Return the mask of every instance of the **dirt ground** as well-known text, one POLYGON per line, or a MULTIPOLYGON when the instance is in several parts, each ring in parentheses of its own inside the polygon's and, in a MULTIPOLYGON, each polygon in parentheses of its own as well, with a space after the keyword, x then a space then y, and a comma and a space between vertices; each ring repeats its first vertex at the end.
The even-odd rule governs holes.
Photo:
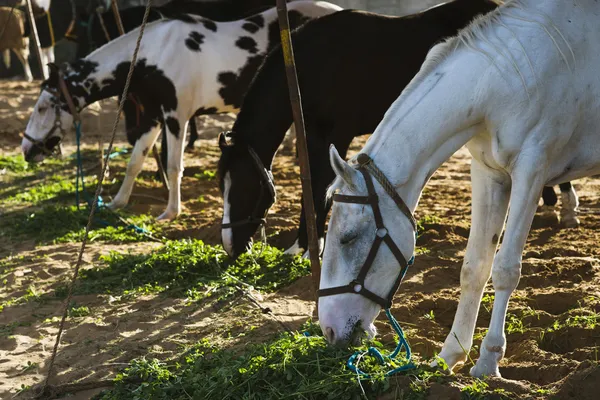
MULTIPOLYGON (((575 183, 581 202, 581 227, 569 230, 561 228, 552 217, 538 216, 523 257, 523 275, 509 307, 506 359, 501 364, 502 378, 488 383, 517 398, 596 399, 600 388, 600 371, 598 362, 600 297, 600 230, 600 179, 589 178, 575 183)), ((91 316, 69 320, 56 361, 54 383, 97 381, 111 378, 133 358, 143 356, 168 359, 199 339, 209 337, 228 345, 241 345, 259 340, 281 330, 280 321, 295 329, 313 315, 308 277, 277 293, 263 297, 263 304, 273 310, 274 317, 266 316, 243 296, 223 308, 212 303, 190 304, 184 300, 149 295, 119 302, 107 295, 76 296, 75 301, 93 309, 91 316)), ((437 172, 425 190, 416 217, 431 216, 417 244, 428 251, 417 258, 395 299, 393 311, 405 330, 415 353, 422 358, 432 357, 440 348, 451 326, 458 301, 460 268, 469 232, 470 206, 469 153, 463 148, 437 172)), ((3 307, 0 313, 0 399, 11 399, 21 386, 38 384, 45 376, 62 306, 61 300, 50 300, 3 307)), ((184 214, 166 227, 164 234, 170 238, 198 238, 212 244, 219 244, 219 223, 222 205, 216 181, 203 181, 193 178, 198 172, 215 170, 219 154, 215 135, 231 126, 234 117, 227 115, 199 119, 201 139, 187 156, 182 191, 184 214)), ((79 243, 37 246, 31 241, 17 243, 0 242, 0 259, 22 256, 22 260, 0 288, 0 301, 21 295, 33 285, 38 292, 48 292, 67 279, 76 259, 79 243)), ((283 151, 277 156, 273 171, 278 193, 278 201, 269 214, 270 243, 285 248, 293 242, 299 214, 300 194, 299 170, 291 151, 283 151)), ((39 90, 35 83, 0 82, 0 147, 3 155, 19 153, 19 133, 23 131, 39 90)), ((104 102, 102 109, 86 110, 83 122, 86 146, 97 149, 98 141, 107 142, 115 111, 115 100, 104 102)), ((165 190, 146 179, 136 187, 130 208, 135 212, 159 215, 164 206, 165 190)), ((149 252, 156 244, 149 242, 123 245, 92 243, 85 254, 85 265, 89 266, 111 250, 123 252, 149 252)), ((488 286, 478 321, 475 343, 478 347, 490 319, 492 287, 488 286)), ((382 317, 377 323, 383 343, 391 343, 394 338, 382 317)), ((442 387, 430 390, 429 399, 451 398, 455 394, 442 387)), ((156 168, 152 159, 147 161, 144 176, 150 176, 156 168)), ((111 178, 120 179, 123 171, 122 167, 111 169, 111 178)), ((87 399, 96 391, 78 392, 73 398, 87 399)), ((73 138, 71 134, 66 141, 67 154, 73 150, 73 138)), ((353 150, 357 151, 365 141, 363 137, 354 143, 353 150)), ((127 147, 120 130, 117 144, 127 147)), ((468 374, 470 362, 456 373, 468 374)), ((115 193, 118 185, 110 185, 109 192, 115 193)), ((31 396, 26 392, 18 398, 31 396)))

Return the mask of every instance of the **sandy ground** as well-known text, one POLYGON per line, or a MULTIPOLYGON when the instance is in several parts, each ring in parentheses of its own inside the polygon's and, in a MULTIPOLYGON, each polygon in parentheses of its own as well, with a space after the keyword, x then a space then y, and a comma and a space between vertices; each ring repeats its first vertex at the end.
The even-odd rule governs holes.
MULTIPOLYGON (((588 316, 593 322, 600 311, 600 253, 598 249, 600 218, 600 180, 589 178, 576 183, 581 202, 581 228, 569 230, 559 228, 551 218, 538 218, 530 235, 523 259, 523 275, 509 307, 509 320, 520 321, 522 328, 507 334, 508 350, 500 368, 505 380, 493 380, 492 384, 517 397, 535 387, 543 389, 537 398, 548 398, 550 393, 561 399, 596 399, 600 386, 597 349, 600 342, 600 327, 597 323, 563 326, 570 316, 588 316)), ((88 317, 69 320, 56 363, 54 383, 90 381, 110 378, 130 360, 143 355, 168 359, 180 353, 182 347, 209 336, 228 345, 240 345, 261 339, 281 329, 278 322, 264 315, 244 297, 223 308, 212 303, 190 304, 184 300, 153 296, 138 297, 129 301, 116 302, 105 295, 76 296, 75 302, 89 306, 94 312, 88 317), (248 333, 244 328, 251 325, 259 327, 248 333)), ((429 223, 417 243, 430 251, 417 259, 395 299, 393 311, 405 328, 414 351, 422 357, 431 357, 439 350, 450 328, 458 302, 460 269, 469 231, 470 201, 469 153, 462 148, 435 174, 424 193, 416 216, 435 215, 442 223, 429 223)), ((0 335, 0 399, 10 399, 19 387, 39 383, 46 372, 61 306, 58 299, 5 307, 0 314, 0 325, 6 332, 0 335), (37 363, 35 368, 23 369, 27 362, 37 363)), ((200 181, 192 176, 204 170, 215 171, 219 153, 215 135, 231 126, 232 115, 199 119, 201 138, 193 152, 187 154, 183 188, 184 214, 164 230, 169 238, 193 237, 217 245, 222 202, 215 181, 200 181)), ((23 260, 10 275, 7 284, 0 287, 0 300, 21 295, 32 284, 40 292, 47 292, 66 280, 76 257, 78 243, 37 246, 27 241, 0 249, 0 258, 23 255, 23 260)), ((291 152, 282 152, 277 158, 273 170, 279 197, 270 214, 268 232, 274 234, 271 243, 285 248, 293 242, 299 214, 300 194, 299 170, 291 152)), ((0 82, 0 149, 7 154, 18 152, 19 139, 38 92, 36 85, 19 82, 0 82)), ((265 297, 264 304, 273 309, 276 318, 296 328, 313 314, 313 307, 308 290, 310 282, 306 277, 281 292, 265 297)), ((85 143, 95 149, 99 140, 106 141, 114 117, 115 101, 107 101, 102 110, 87 110, 84 117, 85 143)), ((132 211, 157 215, 163 210, 165 193, 161 186, 144 181, 134 192, 132 211)), ((84 257, 88 267, 109 250, 150 252, 155 243, 125 245, 92 244, 84 257)), ((475 345, 479 346, 490 318, 491 305, 487 302, 480 311, 475 345)), ((390 343, 393 339, 385 321, 381 317, 378 326, 384 342, 390 343)), ((148 160, 145 173, 149 176, 155 169, 153 161, 148 160)), ((123 168, 111 169, 111 177, 121 177, 123 168)), ((430 398, 449 398, 442 388, 441 394, 430 393, 430 398)), ((72 149, 73 139, 71 135, 66 141, 67 152, 72 149)), ((91 392, 80 392, 74 398, 89 398, 91 392)), ((352 147, 356 152, 364 141, 362 137, 352 147)), ((466 375, 470 364, 457 372, 466 375)), ((118 142, 125 147, 124 138, 120 133, 118 142)), ((117 186, 112 184, 108 192, 115 193, 117 186)), ((493 295, 489 285, 485 294, 493 295)))

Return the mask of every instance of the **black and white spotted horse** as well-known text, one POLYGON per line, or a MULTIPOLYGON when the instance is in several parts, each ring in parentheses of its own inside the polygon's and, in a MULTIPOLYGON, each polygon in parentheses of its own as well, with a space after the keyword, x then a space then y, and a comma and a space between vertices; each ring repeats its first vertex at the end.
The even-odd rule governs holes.
MULTIPOLYGON (((166 211, 157 218, 164 220, 174 219, 181 211, 180 186, 183 168, 183 150, 187 121, 200 109, 211 109, 217 112, 237 111, 241 105, 243 95, 266 53, 279 40, 276 8, 273 8, 243 20, 228 22, 217 22, 193 15, 182 15, 177 19, 154 21, 146 29, 131 82, 131 91, 137 95, 151 124, 135 143, 125 177, 119 191, 109 206, 117 209, 126 205, 132 192, 135 179, 140 172, 148 151, 155 141, 162 126, 166 127, 169 156, 166 168, 170 184, 169 200, 166 211)), ((99 100, 121 94, 139 31, 135 30, 98 49, 85 58, 66 65, 64 69, 64 79, 78 111, 99 100)), ((57 91, 59 70, 53 69, 50 79, 43 83, 41 93, 28 123, 22 145, 23 153, 27 161, 39 161, 62 140, 62 131, 52 128, 58 120, 64 127, 72 125, 73 117, 69 112, 64 99, 57 91)), ((289 5, 290 19, 297 23, 338 11, 340 7, 326 2, 296 1, 289 5)))
MULTIPOLYGON (((326 189, 335 176, 329 162, 329 148, 333 143, 343 158, 354 137, 373 132, 389 107, 419 70, 430 48, 444 38, 454 35, 476 16, 495 9, 497 5, 489 0, 456 0, 408 17, 391 17, 359 11, 347 10, 312 21, 293 33, 294 52, 300 81, 306 128, 318 233, 322 245, 329 206, 326 202, 326 189), (408 41, 397 42, 402 37, 411 37, 408 41)), ((245 97, 244 104, 230 133, 221 136, 219 142, 222 152, 219 167, 220 185, 224 199, 222 239, 224 247, 230 255, 237 256, 245 250, 274 200, 267 190, 270 184, 262 171, 264 167, 270 171, 273 159, 292 120, 282 53, 280 47, 269 54, 245 97), (254 158, 249 150, 258 156, 254 158)), ((297 241, 287 252, 296 253, 308 248, 305 215, 302 209, 297 241)), ((545 198, 552 199, 547 192, 545 198)))
MULTIPOLYGON (((231 21, 241 19, 264 11, 272 7, 274 3, 272 0, 220 0, 203 2, 184 0, 174 0, 161 7, 152 7, 148 17, 149 23, 163 18, 176 17, 181 14, 195 14, 214 21, 231 21)), ((120 36, 115 17, 112 10, 101 13, 91 10, 87 13, 78 14, 77 31, 77 58, 83 58, 95 49, 107 43, 109 38, 113 39, 120 36)), ((139 103, 138 96, 131 92, 123 107, 126 130, 129 140, 133 144, 142 133, 146 132, 151 121, 147 121, 145 110, 139 103)), ((145 6, 136 6, 120 10, 120 14, 124 31, 128 32, 140 26, 145 12, 145 6)), ((191 150, 198 137, 195 118, 191 117, 188 125, 189 139, 186 149, 191 150)), ((163 130, 161 149, 161 164, 166 165, 168 156, 167 149, 166 136, 163 130)), ((199 109, 197 115, 208 114, 212 109, 199 109)))

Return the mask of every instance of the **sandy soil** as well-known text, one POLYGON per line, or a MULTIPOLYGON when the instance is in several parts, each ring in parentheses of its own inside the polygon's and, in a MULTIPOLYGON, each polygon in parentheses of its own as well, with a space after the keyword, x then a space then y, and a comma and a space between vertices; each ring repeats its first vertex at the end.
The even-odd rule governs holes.
MULTIPOLYGON (((600 252, 597 245, 600 238, 600 180, 591 178, 576 182, 582 208, 580 229, 561 229, 551 217, 537 218, 523 257, 523 275, 508 312, 523 327, 507 334, 508 351, 500 369, 505 379, 489 383, 518 398, 533 387, 543 389, 537 397, 568 399, 595 399, 600 388, 600 374, 597 351, 600 344, 600 325, 562 326, 569 316, 587 316, 594 321, 600 311, 600 252)), ((93 312, 90 317, 70 319, 57 357, 54 383, 90 381, 110 378, 131 359, 144 355, 166 359, 180 353, 182 348, 205 336, 229 345, 239 345, 258 340, 281 329, 279 322, 264 314, 243 297, 224 307, 213 303, 189 304, 185 300, 153 296, 138 297, 133 300, 117 301, 105 295, 76 296, 76 304, 86 304, 93 312), (248 333, 245 328, 251 325, 258 327, 248 333)), ((418 243, 430 252, 419 256, 396 297, 393 311, 405 328, 414 351, 422 357, 431 357, 439 350, 451 325, 458 301, 460 268, 469 231, 470 200, 469 153, 462 149, 434 175, 424 194, 416 216, 433 215, 442 222, 428 224, 418 243)), ((62 305, 57 299, 5 307, 0 316, 0 357, 0 399, 10 399, 19 387, 40 382, 44 377, 62 305), (34 368, 24 369, 28 362, 37 363, 34 368)), ((232 116, 202 118, 199 122, 202 139, 186 157, 186 169, 183 186, 184 215, 164 229, 169 238, 194 237, 216 244, 219 240, 219 222, 222 202, 215 181, 202 181, 192 177, 203 170, 215 171, 219 153, 215 138, 218 133, 231 125, 232 116)), ((10 275, 7 284, 0 287, 0 300, 21 295, 32 284, 39 292, 47 292, 68 278, 79 244, 37 246, 24 242, 0 249, 0 257, 23 256, 23 260, 10 275)), ((268 232, 274 234, 271 243, 284 247, 292 244, 298 219, 300 198, 298 170, 292 152, 282 152, 275 161, 274 174, 279 197, 270 214, 268 232)), ((18 152, 19 134, 24 128, 38 91, 35 85, 19 82, 0 82, 0 149, 7 154, 18 152)), ((283 291, 265 297, 264 304, 272 309, 276 318, 295 328, 312 315, 313 307, 309 293, 310 278, 304 278, 283 291)), ((106 141, 114 117, 115 101, 107 101, 101 110, 87 110, 83 121, 88 146, 96 149, 98 140, 106 141)), ((134 193, 153 197, 133 197, 132 211, 157 215, 163 210, 165 191, 157 184, 144 180, 134 193)), ((87 266, 111 250, 148 252, 155 243, 124 245, 92 244, 84 257, 87 266)), ((481 309, 475 343, 478 347, 490 319, 490 303, 481 309)), ((381 317, 378 326, 385 343, 394 340, 387 325, 381 317)), ((430 390, 430 398, 451 398, 452 392, 443 387, 430 390)), ((150 176, 156 167, 150 159, 144 174, 150 176)), ((91 392, 80 392, 74 398, 89 398, 91 392)), ((66 151, 72 150, 73 140, 71 136, 66 142, 66 151)), ((123 174, 121 167, 111 169, 112 176, 123 174)), ((364 141, 363 137, 352 146, 356 152, 364 141)), ((457 372, 466 375, 470 364, 457 372)), ((115 193, 117 186, 111 185, 108 193, 115 193)), ((125 145, 122 133, 118 139, 120 145, 125 145)), ((485 294, 493 295, 489 285, 485 294)))

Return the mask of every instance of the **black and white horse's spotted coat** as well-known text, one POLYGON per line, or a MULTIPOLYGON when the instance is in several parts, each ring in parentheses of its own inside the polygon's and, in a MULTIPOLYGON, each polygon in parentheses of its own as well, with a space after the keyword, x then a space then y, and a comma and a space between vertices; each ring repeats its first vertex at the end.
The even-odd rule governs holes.
MULTIPOLYGON (((158 219, 174 219, 181 211, 180 186, 183 168, 183 148, 187 122, 198 110, 211 108, 219 112, 237 111, 241 105, 243 96, 268 49, 278 43, 277 11, 273 8, 243 20, 230 22, 214 22, 195 15, 183 15, 179 18, 152 22, 146 28, 129 90, 136 95, 145 110, 147 126, 140 131, 121 187, 110 206, 115 209, 126 205, 149 148, 153 145, 163 124, 166 128, 169 153, 166 169, 170 185, 169 201, 166 210, 158 219)), ((134 30, 95 51, 85 58, 65 66, 65 79, 77 108, 82 109, 93 102, 121 94, 139 31, 134 30)), ((44 139, 54 124, 55 113, 51 106, 54 97, 50 89, 57 89, 57 74, 55 70, 45 83, 25 132, 34 139, 44 139)), ((324 2, 298 1, 289 4, 290 19, 297 23, 341 10, 338 6, 324 2)), ((27 160, 37 161, 44 157, 44 153, 29 140, 24 138, 21 148, 27 160)), ((63 126, 70 126, 73 118, 62 104, 60 118, 63 126)), ((45 143, 55 145, 59 140, 50 140, 45 143)))

